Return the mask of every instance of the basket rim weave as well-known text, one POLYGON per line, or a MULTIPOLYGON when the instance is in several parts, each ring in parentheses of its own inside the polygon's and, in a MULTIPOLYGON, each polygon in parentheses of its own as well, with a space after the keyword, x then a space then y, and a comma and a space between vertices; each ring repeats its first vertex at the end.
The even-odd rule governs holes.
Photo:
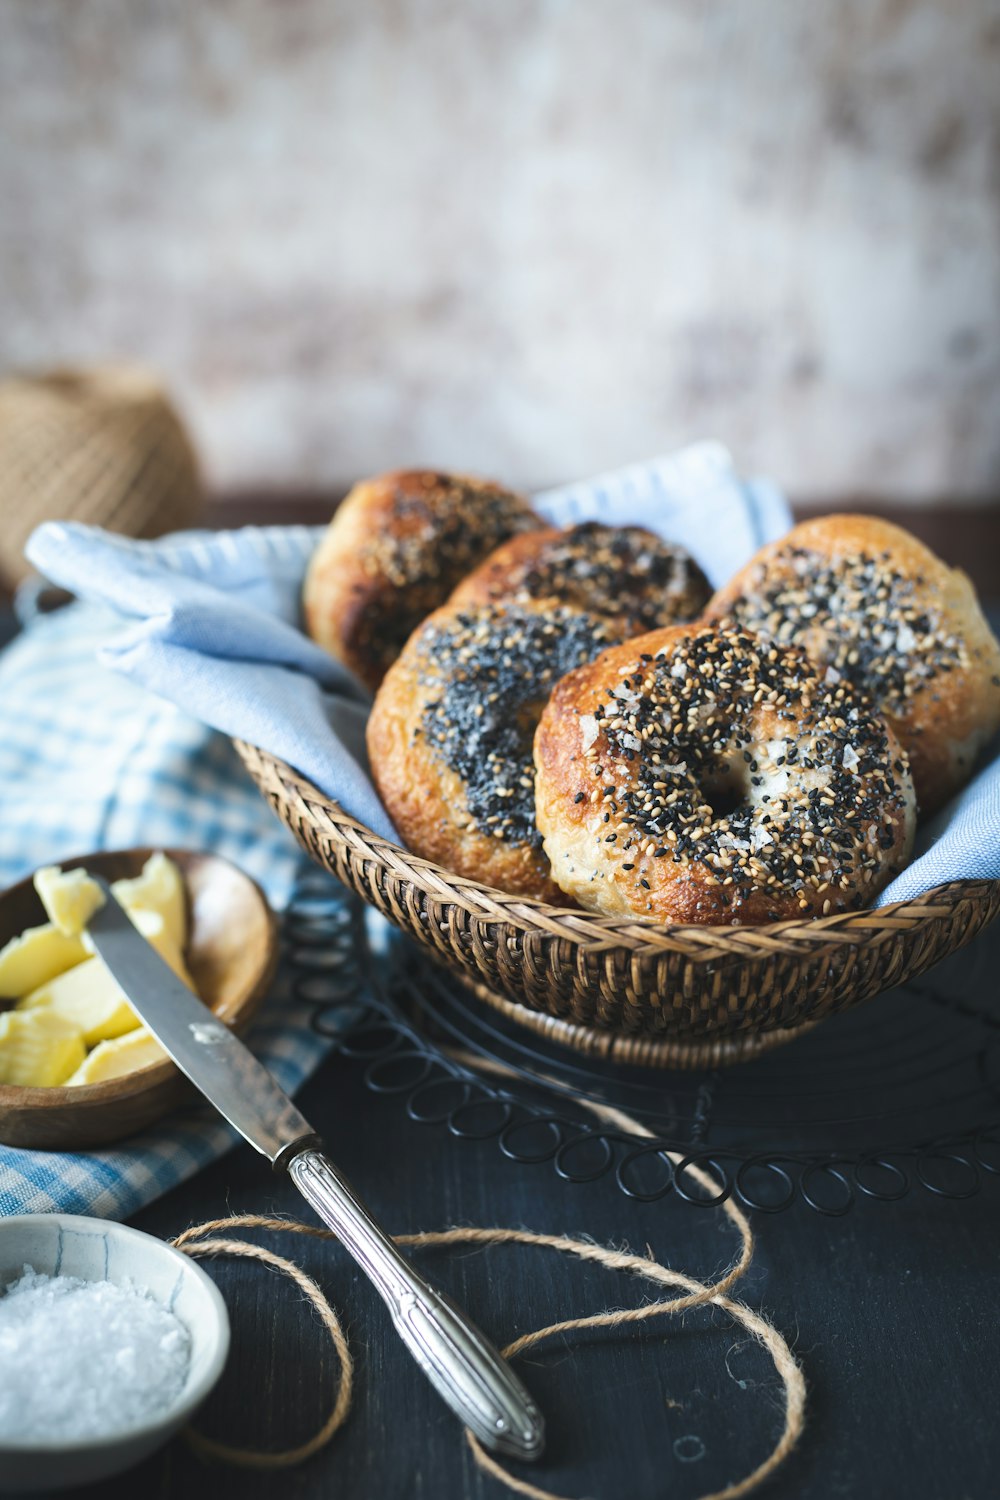
POLYGON ((919 928, 923 923, 951 915, 962 902, 996 901, 1000 896, 1000 879, 965 878, 939 884, 918 896, 879 907, 815 918, 797 918, 755 926, 706 926, 662 923, 653 918, 608 916, 513 895, 444 869, 378 834, 345 811, 338 802, 273 754, 239 739, 233 739, 235 748, 262 792, 266 781, 276 778, 290 800, 297 801, 308 818, 324 823, 328 834, 338 838, 355 858, 368 859, 434 900, 455 903, 476 919, 508 924, 520 930, 587 945, 590 950, 625 948, 642 957, 675 952, 697 962, 738 958, 749 960, 801 953, 805 945, 869 942, 919 928))

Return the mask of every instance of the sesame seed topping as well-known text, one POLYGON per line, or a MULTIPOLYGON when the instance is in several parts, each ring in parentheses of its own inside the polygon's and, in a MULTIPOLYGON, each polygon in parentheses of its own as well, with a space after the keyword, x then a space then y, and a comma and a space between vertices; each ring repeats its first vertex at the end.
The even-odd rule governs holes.
POLYGON ((428 614, 444 602, 462 578, 500 544, 518 532, 538 527, 538 518, 523 498, 488 481, 430 471, 412 471, 385 477, 382 483, 393 483, 390 517, 375 529, 358 553, 358 564, 369 580, 384 582, 391 586, 368 596, 363 583, 358 590, 358 609, 351 632, 353 650, 379 664, 382 671, 394 661, 411 633, 428 614))
MULTIPOLYGON (((615 811, 615 830, 636 843, 641 857, 667 862, 659 867, 669 880, 672 866, 699 866, 704 877, 727 888, 734 909, 760 886, 789 891, 803 910, 831 884, 833 866, 840 888, 865 892, 883 871, 886 854, 900 843, 906 803, 899 760, 893 766, 886 723, 859 698, 846 676, 828 681, 800 648, 768 644, 746 632, 727 626, 696 630, 671 640, 631 678, 640 685, 624 713, 608 712, 609 686, 595 710, 604 780, 596 796, 615 811), (638 758, 630 747, 637 736, 646 748, 638 758)), ((647 890, 653 865, 644 865, 637 883, 647 890)), ((599 824, 601 845, 608 843, 605 811, 599 824)))
POLYGON ((551 535, 540 534, 538 549, 513 564, 500 556, 491 577, 489 560, 483 567, 485 578, 493 598, 555 598, 616 622, 624 639, 665 625, 691 620, 702 611, 711 593, 710 585, 700 567, 684 549, 641 527, 612 527, 588 521, 551 535))
POLYGON ((964 642, 943 630, 939 616, 927 601, 925 578, 908 576, 894 566, 890 552, 837 559, 834 565, 822 554, 791 544, 779 550, 752 575, 744 594, 727 606, 728 616, 737 626, 751 630, 780 645, 800 645, 825 666, 824 686, 835 686, 844 678, 883 711, 898 715, 936 677, 970 665, 964 642))

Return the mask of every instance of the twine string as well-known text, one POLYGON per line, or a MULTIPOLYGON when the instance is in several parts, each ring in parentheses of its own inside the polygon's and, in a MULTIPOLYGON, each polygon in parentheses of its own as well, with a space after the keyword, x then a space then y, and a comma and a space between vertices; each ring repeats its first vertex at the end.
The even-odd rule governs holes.
MULTIPOLYGON (((500 1227, 462 1226, 395 1236, 397 1245, 420 1248, 478 1245, 520 1244, 550 1249, 657 1283, 682 1289, 682 1294, 638 1306, 566 1319, 520 1336, 501 1351, 509 1359, 553 1336, 596 1327, 619 1327, 703 1305, 716 1305, 744 1327, 768 1352, 785 1387, 785 1420, 779 1440, 764 1461, 747 1476, 700 1500, 737 1500, 759 1486, 788 1456, 804 1428, 805 1380, 789 1346, 774 1327, 743 1304, 729 1298, 725 1292, 744 1274, 753 1251, 753 1237, 746 1216, 731 1204, 742 1231, 740 1256, 717 1281, 706 1283, 660 1264, 654 1259, 569 1236, 500 1227)), ((285 1218, 251 1214, 207 1221, 184 1231, 171 1243, 189 1255, 234 1255, 256 1260, 289 1276, 317 1310, 336 1348, 340 1370, 333 1409, 313 1438, 292 1449, 269 1453, 232 1447, 188 1428, 187 1438, 201 1454, 246 1467, 275 1470, 303 1462, 326 1445, 347 1418, 352 1396, 353 1365, 339 1318, 315 1281, 293 1263, 255 1244, 231 1238, 205 1238, 219 1231, 250 1229, 295 1233, 326 1240, 338 1238, 331 1230, 285 1218)), ((555 1493, 509 1474, 466 1428, 465 1435, 477 1464, 511 1491, 534 1500, 565 1500, 555 1493)))
POLYGON ((315 1308, 333 1343, 338 1357, 340 1372, 333 1408, 319 1430, 305 1443, 289 1449, 273 1452, 240 1448, 212 1439, 189 1425, 184 1432, 185 1439, 200 1454, 235 1465, 260 1470, 275 1470, 300 1464, 325 1447, 345 1421, 350 1409, 353 1392, 353 1362, 340 1319, 316 1282, 296 1264, 258 1245, 227 1238, 201 1238, 215 1229, 252 1228, 275 1228, 326 1237, 326 1233, 294 1220, 273 1220, 254 1215, 242 1215, 203 1223, 185 1231, 170 1243, 192 1257, 222 1255, 255 1260, 289 1277, 315 1308))

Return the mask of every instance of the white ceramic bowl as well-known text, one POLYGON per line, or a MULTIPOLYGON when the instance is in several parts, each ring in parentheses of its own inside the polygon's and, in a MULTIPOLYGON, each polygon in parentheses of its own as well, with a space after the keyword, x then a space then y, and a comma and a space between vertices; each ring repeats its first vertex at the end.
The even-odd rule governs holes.
POLYGON ((149 1290, 161 1303, 168 1304, 190 1333, 192 1344, 191 1361, 183 1390, 158 1419, 98 1439, 18 1444, 0 1440, 0 1493, 53 1489, 88 1483, 117 1473, 137 1463, 166 1442, 191 1416, 212 1390, 223 1370, 229 1347, 229 1322, 225 1304, 214 1283, 193 1260, 154 1237, 116 1223, 64 1214, 33 1214, 0 1219, 0 1288, 19 1278, 26 1263, 39 1273, 118 1282, 128 1278, 149 1290))

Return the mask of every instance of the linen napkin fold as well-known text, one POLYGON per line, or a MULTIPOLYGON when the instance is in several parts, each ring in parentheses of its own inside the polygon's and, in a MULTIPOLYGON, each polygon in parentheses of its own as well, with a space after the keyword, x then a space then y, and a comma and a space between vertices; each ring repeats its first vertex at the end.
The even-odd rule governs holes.
MULTIPOLYGON (((298 629, 298 596, 305 565, 320 532, 303 528, 267 528, 146 543, 131 542, 85 526, 52 523, 35 531, 27 555, 42 574, 76 594, 110 605, 132 624, 102 652, 102 660, 224 732, 251 742, 288 762, 360 820, 385 837, 395 836, 366 770, 363 736, 367 699, 348 673, 315 647, 298 629)), ((538 511, 558 525, 593 518, 614 524, 641 523, 687 546, 716 585, 728 578, 753 552, 788 529, 791 519, 786 503, 768 482, 741 482, 725 448, 705 442, 666 457, 536 496, 538 511)), ((1000 761, 994 756, 965 791, 922 830, 916 859, 880 896, 878 905, 905 898, 951 878, 1000 876, 1000 761)))

